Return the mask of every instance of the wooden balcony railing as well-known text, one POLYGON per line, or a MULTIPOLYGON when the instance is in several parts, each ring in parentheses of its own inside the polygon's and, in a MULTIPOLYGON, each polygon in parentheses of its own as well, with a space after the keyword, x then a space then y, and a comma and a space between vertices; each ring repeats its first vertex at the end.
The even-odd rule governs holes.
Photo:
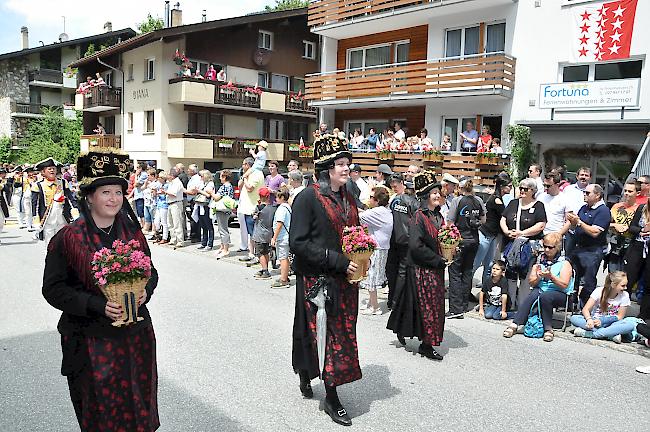
POLYGON ((113 88, 106 86, 99 86, 97 87, 92 87, 88 92, 84 94, 84 101, 83 106, 84 110, 99 111, 119 109, 121 105, 121 88, 113 88))
POLYGON ((338 22, 385 11, 398 8, 430 3, 441 3, 441 0, 311 0, 308 11, 308 26, 318 26, 338 22))
POLYGON ((29 71, 28 75, 29 79, 29 82, 43 82, 55 84, 63 84, 63 74, 60 70, 42 69, 37 69, 35 70, 29 71))
POLYGON ((515 69, 516 61, 514 57, 503 53, 491 53, 471 56, 463 58, 439 59, 401 63, 358 69, 351 69, 310 75, 306 77, 306 99, 316 101, 337 100, 370 97, 385 97, 421 94, 436 97, 451 93, 485 90, 499 92, 504 90, 510 92, 514 89, 515 69))
POLYGON ((27 103, 11 102, 10 107, 12 113, 21 114, 28 114, 39 115, 43 114, 43 108, 57 109, 57 107, 50 106, 46 105, 27 103))
POLYGON ((315 107, 311 107, 307 99, 303 96, 298 97, 297 95, 287 95, 286 99, 285 110, 289 112, 312 113, 316 114, 317 110, 315 107))
POLYGON ((228 87, 224 87, 217 84, 215 94, 215 104, 221 104, 255 108, 260 109, 260 94, 248 91, 243 87, 236 86, 228 87))
MULTIPOLYGON (((179 138, 212 139, 214 144, 214 158, 224 157, 243 158, 250 156, 250 150, 256 148, 256 144, 262 139, 260 138, 234 137, 219 135, 199 134, 191 133, 171 133, 167 135, 169 139, 179 138)), ((290 148, 298 148, 299 140, 291 140, 265 139, 269 144, 280 143, 284 144, 284 150, 282 155, 276 155, 278 160, 287 161, 291 159, 298 159, 299 155, 297 151, 290 151, 290 148)))
POLYGON ((81 135, 80 140, 88 140, 90 146, 93 146, 109 148, 121 148, 121 136, 119 135, 105 134, 107 135, 93 135, 81 135))

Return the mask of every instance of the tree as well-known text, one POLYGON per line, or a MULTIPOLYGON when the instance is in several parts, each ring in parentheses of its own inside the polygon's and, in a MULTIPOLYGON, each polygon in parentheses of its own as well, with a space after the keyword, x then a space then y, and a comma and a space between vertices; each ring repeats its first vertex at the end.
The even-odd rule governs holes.
POLYGON ((275 6, 268 6, 270 5, 265 6, 265 11, 277 11, 302 8, 308 7, 309 3, 309 0, 275 0, 275 6))
POLYGON ((506 129, 511 145, 510 154, 511 152, 512 162, 510 166, 512 172, 511 173, 513 178, 519 178, 525 176, 527 172, 527 168, 535 161, 535 153, 531 139, 531 135, 530 128, 525 126, 512 124, 514 125, 508 125, 506 129))
POLYGON ((137 26, 139 33, 144 34, 153 31, 162 29, 164 25, 163 19, 158 17, 153 18, 150 12, 147 16, 147 19, 139 23, 137 26))
POLYGON ((26 139, 28 144, 27 148, 22 151, 20 157, 21 161, 32 163, 51 157, 63 163, 74 163, 80 151, 80 137, 83 132, 82 118, 79 112, 74 120, 65 118, 61 110, 57 109, 43 108, 43 117, 31 120, 28 126, 26 139))
POLYGON ((11 149, 12 145, 12 141, 10 137, 6 136, 2 136, 0 139, 0 164, 12 162, 13 158, 13 153, 11 149))

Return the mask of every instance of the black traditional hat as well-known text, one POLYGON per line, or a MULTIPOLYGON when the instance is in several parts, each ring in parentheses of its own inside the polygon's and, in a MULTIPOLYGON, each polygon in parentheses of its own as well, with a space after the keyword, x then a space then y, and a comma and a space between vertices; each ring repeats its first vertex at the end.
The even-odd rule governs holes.
POLYGON ((130 160, 129 155, 117 149, 105 148, 91 147, 88 152, 81 153, 77 160, 77 173, 79 181, 79 186, 82 192, 92 188, 107 185, 121 185, 125 191, 128 186, 130 160))
POLYGON ((37 172, 36 166, 32 165, 29 165, 25 166, 25 172, 37 172))
POLYGON ((6 174, 7 172, 5 168, 4 167, 0 167, 0 174, 6 174))
POLYGON ((51 157, 46 159, 45 159, 35 164, 35 166, 36 170, 40 171, 48 167, 53 167, 60 168, 61 166, 62 165, 51 157))
POLYGON ((321 168, 326 166, 338 159, 342 157, 346 157, 352 161, 352 153, 348 150, 344 139, 338 136, 331 134, 325 134, 318 137, 314 143, 314 163, 316 166, 321 168))
POLYGON ((18 165, 13 168, 12 172, 16 173, 21 172, 22 174, 23 170, 23 166, 22 165, 18 165))
POLYGON ((428 170, 424 170, 414 176, 413 180, 415 192, 418 196, 427 194, 430 190, 436 187, 440 188, 440 183, 436 179, 434 171, 428 170))

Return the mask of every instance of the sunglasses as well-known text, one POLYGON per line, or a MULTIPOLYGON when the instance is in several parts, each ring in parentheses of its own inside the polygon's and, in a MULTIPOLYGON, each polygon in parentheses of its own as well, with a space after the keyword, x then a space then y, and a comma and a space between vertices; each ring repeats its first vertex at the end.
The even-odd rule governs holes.
POLYGON ((544 244, 543 247, 546 250, 554 249, 556 247, 553 245, 548 245, 544 244))
POLYGON ((543 187, 545 188, 549 188, 553 186, 554 185, 544 184, 543 187))
POLYGON ((531 188, 523 187, 520 186, 519 189, 522 192, 528 192, 530 189, 531 188))

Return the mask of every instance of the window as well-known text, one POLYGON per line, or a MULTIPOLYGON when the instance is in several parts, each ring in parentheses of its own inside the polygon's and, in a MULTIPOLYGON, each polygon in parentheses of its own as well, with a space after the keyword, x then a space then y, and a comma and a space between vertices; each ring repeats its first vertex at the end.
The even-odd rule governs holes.
MULTIPOLYGON (((367 137, 371 128, 374 128, 376 134, 379 135, 383 133, 389 126, 389 120, 359 120, 357 121, 352 121, 347 123, 345 130, 348 136, 353 133, 355 129, 359 129, 364 136, 367 137)), ((405 122, 401 122, 403 126, 405 122)))
POLYGON ((257 83, 258 87, 264 88, 268 88, 268 73, 266 72, 258 72, 258 81, 257 83))
POLYGON ((348 64, 350 69, 390 64, 391 63, 390 52, 390 44, 372 47, 356 48, 348 51, 348 64))
POLYGON ((395 62, 398 63, 409 62, 409 54, 410 42, 398 42, 395 47, 395 62))
POLYGON ((316 45, 314 42, 303 40, 303 58, 314 60, 315 59, 315 55, 316 45))
POLYGON ((273 33, 267 31, 261 30, 259 30, 258 41, 258 47, 263 49, 272 50, 273 48, 273 33))
POLYGON ((308 123, 298 122, 290 122, 288 126, 288 140, 295 141, 299 141, 302 137, 306 142, 310 135, 308 130, 309 126, 308 123))
POLYGON ((284 91, 288 91, 289 89, 289 77, 285 75, 276 74, 272 74, 271 79, 271 89, 284 91))
POLYGON ((145 132, 148 133, 153 133, 154 131, 154 111, 152 110, 150 111, 145 111, 145 132))
POLYGON ((279 120, 271 119, 269 122, 269 139, 274 140, 285 140, 287 135, 287 122, 283 120, 279 120))
POLYGON ((188 133, 211 135, 223 135, 223 115, 215 113, 203 112, 188 112, 188 133))
POLYGON ((145 81, 154 80, 155 78, 155 59, 151 58, 152 59, 146 59, 145 62, 145 81))
POLYGON ((460 147, 459 132, 466 131, 466 125, 469 121, 474 125, 474 129, 479 130, 476 125, 476 117, 469 117, 465 118, 445 118, 444 120, 443 135, 447 133, 450 137, 450 140, 452 144, 451 151, 463 151, 460 147))
POLYGON ((265 132, 265 123, 266 123, 264 119, 257 119, 256 124, 257 137, 263 138, 267 138, 267 134, 265 132))
POLYGON ((113 86, 112 77, 112 72, 107 72, 104 76, 104 80, 107 86, 111 87, 113 86))
POLYGON ((133 81, 134 77, 134 64, 129 64, 127 68, 127 80, 129 81, 133 81))
POLYGON ((630 61, 609 63, 595 64, 594 80, 598 81, 601 80, 613 80, 618 79, 639 78, 641 77, 642 63, 641 59, 636 61, 630 61))
POLYGON ((133 114, 132 112, 128 112, 127 115, 127 131, 133 131, 133 114))
POLYGON ((208 62, 203 61, 199 60, 190 60, 191 65, 191 69, 190 67, 192 73, 196 73, 198 71, 204 78, 209 66, 208 62))
POLYGON ((460 57, 464 55, 469 55, 478 54, 479 50, 479 26, 475 26, 459 29, 447 30, 446 35, 446 44, 445 53, 446 57, 460 57))
POLYGON ((580 65, 576 66, 564 66, 562 73, 563 74, 562 79, 563 82, 571 82, 588 81, 589 77, 589 65, 580 65))
POLYGON ((305 93, 305 79, 301 78, 293 77, 292 80, 292 86, 291 91, 296 92, 300 92, 305 93))
POLYGON ((490 53, 493 52, 498 52, 505 51, 505 34, 506 24, 504 23, 495 24, 487 25, 486 36, 486 46, 485 51, 490 53))

